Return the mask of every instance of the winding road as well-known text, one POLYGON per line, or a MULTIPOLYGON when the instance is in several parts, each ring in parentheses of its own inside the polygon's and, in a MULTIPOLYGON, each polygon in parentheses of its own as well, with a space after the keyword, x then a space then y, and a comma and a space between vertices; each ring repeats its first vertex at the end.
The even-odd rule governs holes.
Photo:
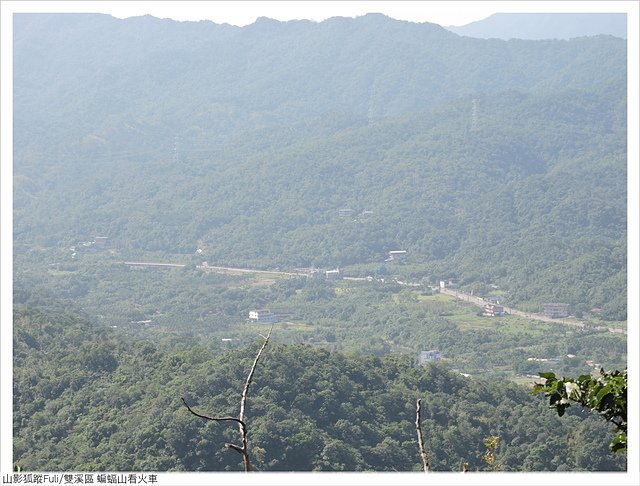
MULTIPOLYGON (((574 318, 551 318, 543 314, 527 312, 503 306, 506 313, 546 322, 573 326, 581 328, 585 328, 585 323, 574 318)), ((456 289, 440 288, 440 293, 452 296, 483 308, 489 302, 481 298, 456 289)), ((596 327, 595 330, 607 330, 608 332, 627 335, 627 331, 624 329, 604 327, 596 327)))
MULTIPOLYGON (((585 323, 574 318, 551 318, 543 314, 527 312, 504 306, 505 312, 509 314, 550 323, 559 324, 577 327, 583 329, 586 327, 585 323)), ((200 265, 196 268, 209 271, 236 274, 260 274, 284 276, 308 276, 308 273, 294 272, 288 272, 216 266, 200 265)), ((481 298, 462 291, 457 289, 443 288, 439 288, 440 293, 452 296, 464 301, 483 308, 489 302, 481 298)), ((180 264, 149 262, 121 262, 128 266, 158 268, 182 268, 186 266, 185 264, 180 264)), ((626 329, 612 328, 600 326, 592 329, 597 330, 606 330, 609 332, 617 334, 627 334, 626 329)))

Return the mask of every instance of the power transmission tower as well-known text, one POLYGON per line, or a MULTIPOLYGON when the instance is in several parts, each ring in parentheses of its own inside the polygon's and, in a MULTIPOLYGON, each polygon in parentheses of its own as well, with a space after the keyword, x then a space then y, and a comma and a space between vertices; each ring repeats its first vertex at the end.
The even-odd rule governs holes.
POLYGON ((478 124, 478 101, 475 97, 472 101, 471 122, 471 131, 477 131, 479 127, 478 124))

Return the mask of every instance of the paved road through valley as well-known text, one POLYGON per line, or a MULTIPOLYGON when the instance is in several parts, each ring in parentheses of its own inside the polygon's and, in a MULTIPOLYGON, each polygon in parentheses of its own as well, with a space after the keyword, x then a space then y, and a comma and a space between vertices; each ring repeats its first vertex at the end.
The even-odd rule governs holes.
MULTIPOLYGON (((512 315, 516 315, 528 318, 551 323, 567 325, 583 328, 585 327, 585 323, 572 318, 568 319, 551 318, 543 314, 526 312, 505 306, 504 307, 505 312, 512 315)), ((439 289, 441 293, 452 296, 475 305, 482 307, 490 302, 487 301, 481 298, 456 289, 444 288, 439 289)), ((620 334, 627 334, 626 329, 611 328, 605 327, 595 328, 596 329, 607 330, 608 332, 620 334)))

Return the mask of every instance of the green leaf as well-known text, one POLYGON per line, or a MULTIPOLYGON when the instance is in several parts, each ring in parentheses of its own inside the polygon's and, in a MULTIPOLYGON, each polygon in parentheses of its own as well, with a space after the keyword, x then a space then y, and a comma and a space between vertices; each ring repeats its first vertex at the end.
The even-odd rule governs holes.
POLYGON ((550 395, 550 406, 553 406, 562 399, 562 397, 559 393, 555 393, 554 391, 554 393, 550 395))
POLYGON ((555 374, 552 372, 541 372, 540 371, 539 376, 548 380, 551 380, 556 378, 555 374))
POLYGON ((608 385, 606 386, 605 386, 597 393, 596 398, 599 403, 603 398, 603 397, 611 392, 611 387, 612 386, 608 385))
POLYGON ((534 395, 545 392, 546 391, 546 387, 544 385, 537 383, 535 383, 532 389, 532 392, 530 392, 534 395))
POLYGON ((613 394, 609 393, 608 393, 601 399, 600 404, 598 408, 599 411, 602 412, 612 409, 614 404, 614 398, 613 394))
POLYGON ((626 449, 627 445, 627 435, 624 433, 618 433, 611 442, 609 447, 612 452, 616 453, 626 449))

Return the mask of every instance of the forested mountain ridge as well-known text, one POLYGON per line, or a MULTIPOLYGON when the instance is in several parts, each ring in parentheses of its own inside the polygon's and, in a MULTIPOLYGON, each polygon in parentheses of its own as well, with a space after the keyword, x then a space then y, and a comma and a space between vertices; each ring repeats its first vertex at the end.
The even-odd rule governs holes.
POLYGON ((551 91, 568 87, 589 89, 614 79, 625 71, 626 47, 622 39, 604 37, 534 42, 473 39, 460 37, 432 23, 417 24, 390 19, 376 13, 353 19, 336 17, 320 23, 305 21, 280 22, 263 18, 244 28, 201 22, 176 22, 145 17, 120 20, 101 15, 59 14, 20 14, 16 15, 14 80, 16 133, 28 135, 31 122, 58 124, 74 128, 77 137, 100 133, 114 121, 157 123, 167 136, 194 127, 213 133, 235 131, 254 126, 283 126, 305 117, 334 112, 376 116, 394 115, 416 111, 475 93, 496 93, 509 89, 551 91))
POLYGON ((328 117, 307 126, 295 126, 288 134, 263 132, 241 145, 192 149, 184 142, 180 163, 156 152, 66 160, 66 165, 38 171, 52 187, 33 191, 26 181, 39 184, 35 175, 16 183, 16 239, 27 242, 30 236, 45 244, 75 243, 88 234, 108 235, 112 245, 125 256, 146 251, 194 253, 198 241, 204 242, 204 260, 240 266, 274 267, 346 265, 382 261, 390 248, 408 249, 408 260, 427 276, 451 274, 486 283, 495 282, 512 291, 512 302, 558 300, 581 304, 584 311, 601 306, 611 317, 625 318, 624 274, 626 266, 626 162, 623 106, 604 110, 617 90, 615 84, 597 95, 577 91, 548 96, 532 96, 514 92, 493 98, 478 98, 478 127, 472 130, 469 99, 446 108, 370 124, 354 118, 328 117), (373 212, 359 221, 339 217, 339 209, 373 212), (78 174, 83 174, 84 192, 75 191, 78 174), (54 215, 63 213, 74 216, 62 221, 54 215), (64 190, 64 199, 55 196, 64 190))
POLYGON ((381 263, 390 249, 407 249, 414 276, 459 277, 465 283, 496 283, 510 291, 511 302, 537 306, 548 300, 568 301, 585 313, 596 306, 607 318, 626 318, 626 48, 624 40, 603 36, 562 41, 509 41, 462 38, 436 25, 399 22, 374 13, 357 19, 337 18, 318 23, 305 21, 279 22, 264 18, 245 28, 207 23, 180 23, 148 17, 120 20, 98 15, 23 15, 16 15, 14 87, 15 132, 15 239, 19 264, 30 262, 24 248, 69 246, 93 235, 105 235, 122 259, 154 252, 192 254, 201 245, 202 258, 215 263, 260 267, 327 266, 381 263), (367 218, 340 218, 339 209, 351 209, 367 218))
MULTIPOLYGON (((415 439, 415 400, 422 397, 425 438, 432 471, 458 471, 462 462, 468 462, 472 471, 498 470, 507 471, 617 471, 625 469, 624 455, 612 455, 606 450, 612 428, 599 418, 572 408, 562 420, 542 400, 531 396, 526 389, 500 381, 492 382, 465 378, 438 365, 417 366, 410 357, 395 355, 379 357, 331 353, 306 345, 286 346, 278 344, 277 329, 259 364, 247 403, 247 419, 253 464, 261 471, 419 471, 421 466, 415 439), (499 437, 496 463, 491 466, 484 461, 486 437, 499 437)), ((112 329, 101 328, 70 312, 17 307, 14 322, 14 462, 26 471, 240 471, 237 454, 224 448, 224 442, 236 440, 236 427, 202 421, 188 413, 179 400, 183 395, 200 413, 235 415, 246 374, 254 358, 256 346, 223 351, 219 341, 195 346, 160 338, 154 343, 129 340, 112 329)))

